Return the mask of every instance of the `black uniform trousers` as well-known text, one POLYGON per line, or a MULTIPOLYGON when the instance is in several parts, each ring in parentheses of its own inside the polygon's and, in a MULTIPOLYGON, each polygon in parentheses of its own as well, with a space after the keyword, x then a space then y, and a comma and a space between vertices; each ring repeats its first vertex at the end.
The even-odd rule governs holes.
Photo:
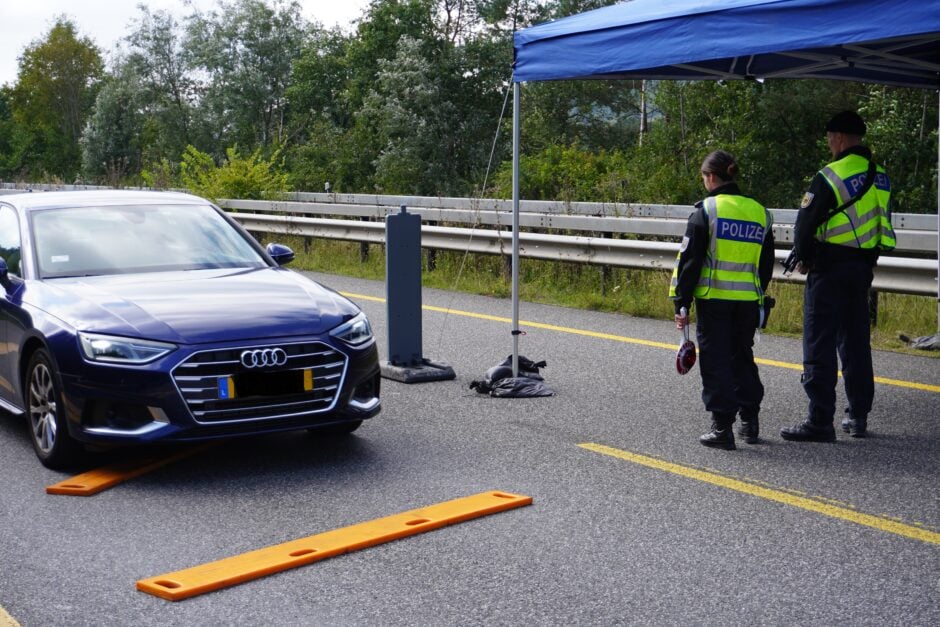
POLYGON ((753 356, 753 338, 759 322, 760 311, 757 301, 738 301, 707 299, 696 299, 697 317, 697 339, 699 346, 699 361, 703 387, 702 397, 706 410, 712 413, 720 428, 726 428, 732 424, 737 413, 745 420, 757 418, 764 391, 753 356))
POLYGON ((826 425, 833 423, 835 411, 837 374, 837 354, 841 363, 845 389, 852 418, 865 418, 871 409, 874 395, 874 386, 870 339, 868 295, 873 278, 873 260, 858 250, 835 246, 824 246, 807 278, 804 294, 803 374, 802 383, 809 400, 809 420, 815 424, 826 425))

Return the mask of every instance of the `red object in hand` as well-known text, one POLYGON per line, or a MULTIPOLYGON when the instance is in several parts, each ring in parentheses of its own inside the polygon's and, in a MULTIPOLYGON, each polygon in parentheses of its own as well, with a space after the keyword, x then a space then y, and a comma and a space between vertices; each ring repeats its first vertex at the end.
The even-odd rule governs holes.
POLYGON ((681 375, 687 374, 696 363, 696 349, 695 344, 689 339, 688 313, 684 306, 680 311, 680 315, 686 319, 682 329, 683 335, 683 340, 679 347, 676 356, 676 366, 677 372, 681 375))

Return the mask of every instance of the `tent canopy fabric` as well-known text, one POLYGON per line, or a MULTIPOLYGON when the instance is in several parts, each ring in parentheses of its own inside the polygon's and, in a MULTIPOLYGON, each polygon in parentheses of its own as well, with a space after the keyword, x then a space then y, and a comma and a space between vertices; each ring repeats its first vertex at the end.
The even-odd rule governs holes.
POLYGON ((516 31, 514 38, 514 83, 570 79, 657 79, 700 80, 791 78, 836 79, 940 90, 940 0, 671 0, 628 0, 621 3, 516 31))

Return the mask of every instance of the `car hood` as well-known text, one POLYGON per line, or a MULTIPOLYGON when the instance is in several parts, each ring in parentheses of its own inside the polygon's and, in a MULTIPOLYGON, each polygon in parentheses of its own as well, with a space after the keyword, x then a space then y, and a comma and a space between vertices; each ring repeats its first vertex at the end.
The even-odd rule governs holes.
POLYGON ((136 337, 180 343, 200 343, 320 334, 332 329, 360 311, 355 305, 335 292, 294 272, 281 268, 235 269, 102 276, 49 280, 33 284, 23 299, 59 318, 77 330, 136 337))

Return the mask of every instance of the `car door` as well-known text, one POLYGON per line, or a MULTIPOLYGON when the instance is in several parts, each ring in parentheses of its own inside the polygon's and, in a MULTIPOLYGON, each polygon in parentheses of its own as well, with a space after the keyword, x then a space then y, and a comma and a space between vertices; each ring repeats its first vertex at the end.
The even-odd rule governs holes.
MULTIPOLYGON (((0 287, 0 401, 17 405, 15 390, 15 362, 19 352, 18 344, 10 335, 18 337, 18 333, 11 333, 11 329, 21 329, 22 312, 20 307, 11 299, 11 295, 5 287, 0 287)), ((14 282, 18 282, 22 247, 18 216, 9 206, 0 206, 0 256, 6 261, 10 277, 14 282)))

